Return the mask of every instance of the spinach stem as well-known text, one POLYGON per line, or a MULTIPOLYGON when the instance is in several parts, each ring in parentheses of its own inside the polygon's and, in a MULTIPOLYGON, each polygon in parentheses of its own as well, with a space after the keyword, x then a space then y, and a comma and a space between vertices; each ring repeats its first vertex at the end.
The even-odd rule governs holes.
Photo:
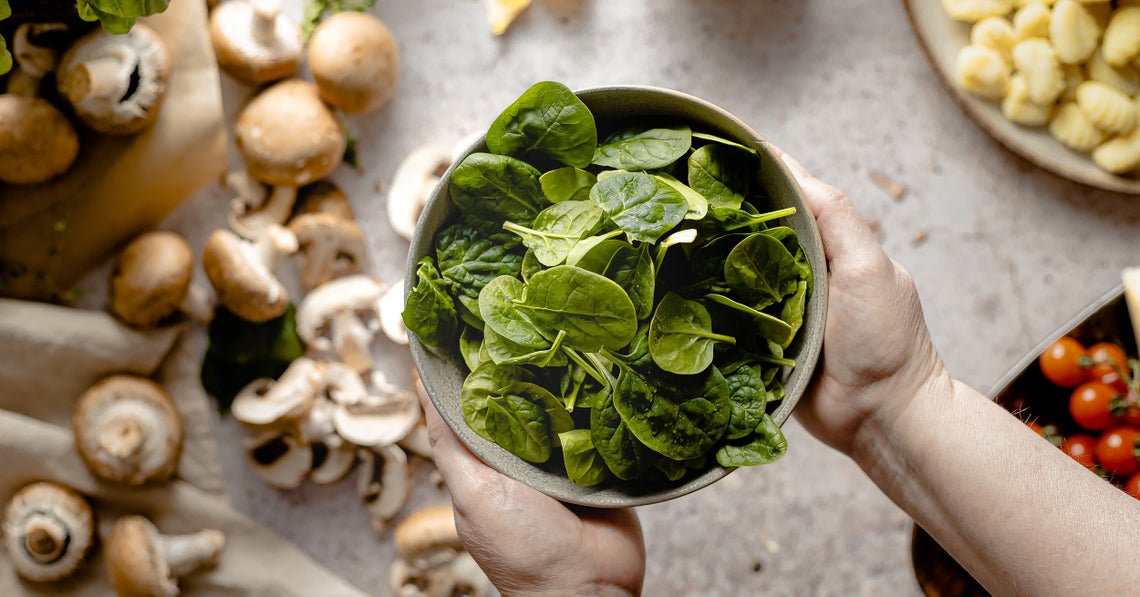
POLYGON ((581 367, 591 377, 600 384, 607 388, 611 386, 607 383, 607 379, 600 372, 596 370, 592 364, 585 359, 576 351, 568 347, 563 347, 563 350, 569 358, 581 367))
POLYGON ((588 353, 584 356, 593 363, 597 369, 607 380, 606 387, 613 387, 616 382, 610 371, 610 367, 611 365, 600 361, 603 359, 609 360, 602 355, 597 353, 588 353))
POLYGON ((791 359, 782 358, 758 354, 753 356, 757 361, 770 364, 793 367, 795 366, 795 361, 791 359))

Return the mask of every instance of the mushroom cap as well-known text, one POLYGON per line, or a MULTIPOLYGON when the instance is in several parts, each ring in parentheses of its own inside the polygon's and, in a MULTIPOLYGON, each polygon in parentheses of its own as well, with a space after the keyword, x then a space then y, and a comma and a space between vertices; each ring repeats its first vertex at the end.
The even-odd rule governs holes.
POLYGON ((450 504, 442 504, 416 510, 410 514, 396 526, 394 533, 395 544, 402 557, 410 562, 422 556, 441 549, 448 549, 458 551, 463 549, 456 527, 453 508, 450 504))
POLYGON ((284 313, 289 303, 289 293, 259 256, 255 245, 242 239, 228 229, 218 229, 213 232, 204 246, 202 261, 205 273, 216 293, 218 302, 239 317, 252 322, 263 322, 278 317, 284 313))
POLYGON ((225 2, 210 12, 209 30, 211 42, 219 65, 223 71, 243 83, 256 86, 295 75, 299 66, 303 45, 300 27, 292 18, 284 14, 259 15, 251 2, 225 2))
MULTIPOLYGON (((366 388, 362 383, 348 391, 331 393, 334 402, 333 421, 338 434, 345 439, 359 446, 390 446, 407 436, 420 420, 422 412, 418 398, 415 394, 388 383, 381 372, 373 371, 371 388, 366 388)), ((355 375, 351 368, 343 366, 355 375)))
POLYGON ((150 596, 173 597, 179 594, 179 590, 160 551, 158 531, 152 523, 142 516, 128 515, 116 520, 105 541, 103 552, 110 581, 117 594, 123 597, 134 596, 150 596))
POLYGON ((361 448, 359 452, 363 465, 358 473, 357 482, 358 494, 372 518, 373 527, 378 530, 384 527, 397 515, 407 502, 410 495, 412 482, 406 454, 402 449, 394 445, 369 448, 361 448))
POLYGON ((44 582, 62 579, 74 573, 85 560, 94 540, 94 516, 91 508, 85 499, 73 490, 52 482, 37 482, 24 487, 12 497, 5 508, 2 529, 3 541, 9 559, 19 576, 31 581, 44 582))
POLYGON ((380 313, 381 328, 386 336, 394 343, 402 345, 409 345, 409 339, 407 329, 401 316, 405 306, 404 289, 405 280, 402 278, 390 286, 381 299, 379 307, 380 313))
POLYGON ((303 214, 294 217, 289 223, 289 227, 297 237, 300 251, 304 257, 304 263, 300 275, 300 280, 305 289, 312 289, 333 279, 358 271, 367 254, 364 235, 357 223, 332 214, 303 214))
POLYGON ((274 84, 252 98, 239 113, 236 122, 235 142, 252 176, 272 186, 303 186, 328 175, 341 163, 347 144, 347 138, 341 122, 320 98, 316 87, 312 83, 298 79, 288 79, 274 84))
POLYGON ((142 234, 129 243, 120 254, 111 280, 110 291, 111 310, 126 322, 140 326, 152 326, 167 318, 176 311, 186 295, 193 277, 194 256, 189 243, 177 233, 166 231, 153 231, 142 234))
POLYGON ((182 418, 169 394, 158 384, 148 379, 129 375, 112 375, 96 383, 80 397, 73 415, 73 429, 77 451, 90 470, 102 479, 134 486, 169 479, 176 470, 181 452, 184 433, 182 418))
POLYGON ((344 441, 334 434, 329 437, 311 444, 313 455, 312 469, 309 476, 314 483, 322 485, 335 483, 347 475, 356 461, 356 447, 349 443, 344 441))
POLYGON ((152 29, 137 22, 127 34, 113 35, 98 27, 73 43, 61 58, 56 75, 58 91, 66 98, 82 121, 96 131, 114 135, 136 134, 154 122, 165 95, 170 71, 170 58, 162 38, 152 29))
POLYGON ((397 45, 391 33, 382 21, 369 13, 350 11, 332 15, 317 27, 310 40, 307 53, 309 69, 323 100, 347 113, 360 113, 378 110, 388 102, 398 84, 399 64, 397 45))
POLYGON ((320 378, 320 372, 315 361, 302 357, 294 360, 276 381, 269 379, 261 379, 253 381, 241 390, 231 405, 231 413, 236 420, 248 426, 257 427, 274 427, 298 421, 308 413, 313 403, 320 378))
POLYGON ((412 241, 418 220, 433 190, 439 183, 443 174, 453 161, 452 149, 441 144, 431 143, 414 150, 405 157, 397 167, 387 194, 387 213, 390 225, 399 235, 407 240, 412 241))
POLYGON ((10 94, 0 94, 0 181, 15 184, 40 184, 61 175, 71 167, 78 155, 79 143, 77 132, 66 116, 46 100, 34 97, 27 97, 10 94))
POLYGON ((355 220, 355 214, 345 193, 334 183, 325 178, 299 189, 298 194, 298 200, 295 210, 297 215, 321 213, 332 214, 347 220, 355 220))

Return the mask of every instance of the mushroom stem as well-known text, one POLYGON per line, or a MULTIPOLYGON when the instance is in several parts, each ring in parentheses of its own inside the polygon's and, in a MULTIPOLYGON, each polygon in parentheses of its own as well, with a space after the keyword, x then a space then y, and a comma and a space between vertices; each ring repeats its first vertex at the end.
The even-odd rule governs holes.
POLYGON ((139 65, 139 55, 127 46, 112 46, 104 49, 100 55, 88 61, 80 67, 86 71, 87 79, 87 92, 79 103, 84 106, 94 107, 105 104, 115 105, 124 100, 128 94, 132 75, 139 65))
POLYGON ((254 241, 253 248, 259 262, 265 266, 269 272, 274 272, 281 255, 295 253, 298 249, 297 237, 286 228, 279 225, 270 225, 263 234, 254 241))
POLYGON ((358 372, 367 371, 373 367, 370 348, 374 334, 351 310, 342 310, 335 314, 331 323, 330 336, 338 354, 344 363, 348 365, 358 372))
POLYGON ((170 574, 175 577, 183 576, 206 566, 214 564, 225 543, 225 536, 220 530, 206 529, 198 532, 184 535, 160 535, 159 540, 161 548, 170 570, 170 574))
POLYGON ((230 219, 230 226, 243 237, 254 239, 264 234, 270 226, 284 224, 289 217, 296 199, 297 187, 281 186, 275 186, 260 205, 244 213, 238 211, 245 209, 246 205, 242 200, 235 200, 235 209, 230 219))
POLYGON ((126 459, 138 453, 145 442, 146 431, 141 420, 133 416, 125 415, 107 421, 98 432, 98 444, 109 455, 118 459, 126 459))
POLYGON ((277 45, 276 28, 276 21, 282 9, 282 2, 278 0, 249 0, 253 12, 252 29, 252 35, 259 45, 270 46, 277 45))
POLYGON ((56 561, 66 549, 69 541, 68 529, 55 517, 47 515, 42 515, 28 523, 24 530, 23 543, 25 552, 36 561, 42 563, 50 563, 56 561))

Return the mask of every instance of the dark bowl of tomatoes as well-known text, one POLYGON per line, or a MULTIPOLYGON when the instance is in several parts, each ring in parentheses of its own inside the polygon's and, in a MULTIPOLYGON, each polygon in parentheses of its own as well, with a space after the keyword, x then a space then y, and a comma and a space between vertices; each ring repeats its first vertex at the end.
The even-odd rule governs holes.
MULTIPOLYGON (((1137 345, 1122 284, 1107 292, 1058 329, 1030 352, 993 386, 988 395, 1055 446, 1110 483, 1140 499, 1140 395, 1137 391, 1140 375, 1137 345)), ((984 589, 917 525, 912 543, 912 556, 918 581, 926 595, 986 595, 984 589)))

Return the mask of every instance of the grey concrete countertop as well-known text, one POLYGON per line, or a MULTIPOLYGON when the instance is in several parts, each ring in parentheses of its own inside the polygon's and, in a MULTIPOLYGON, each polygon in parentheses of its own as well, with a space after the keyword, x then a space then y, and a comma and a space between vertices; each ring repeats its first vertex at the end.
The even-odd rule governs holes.
MULTIPOLYGON (((886 250, 913 273, 940 354, 957 377, 983 392, 1029 350, 1088 303, 1119 282, 1119 269, 1140 261, 1137 198, 1091 190, 1041 171, 1002 148, 971 122, 941 86, 909 26, 901 2, 876 0, 537 0, 504 36, 493 37, 486 24, 481 0, 379 0, 375 11, 395 33, 401 54, 402 79, 391 103, 378 114, 348 119, 359 142, 360 172, 343 166, 333 177, 347 190, 369 236, 373 273, 386 281, 402 277, 407 244, 391 231, 384 216, 385 187, 402 156, 426 141, 452 142, 485 126, 533 81, 552 78, 575 88, 612 84, 647 84, 677 89, 708 100, 735 114, 820 177, 848 193, 865 216, 877 224, 886 250), (884 177, 906 187, 897 199, 876 182, 884 177)), ((738 471, 717 484, 685 498, 640 509, 649 556, 646 595, 919 595, 909 556, 911 520, 876 489, 850 460, 815 440, 793 421, 786 428, 790 448, 786 458, 770 466, 738 471)), ((280 493, 261 483, 245 463, 240 446, 242 432, 230 418, 217 421, 228 488, 233 503, 366 591, 382 594, 393 553, 390 534, 371 531, 350 482, 280 493)), ((209 188, 170 218, 164 227, 182 230, 200 244, 211 227, 224 224, 225 193, 209 188)), ((405 379, 411 358, 389 343, 381 348, 397 379, 405 379)), ((417 489, 413 507, 447 499, 426 481, 417 489)), ((229 115, 248 91, 224 80, 229 115)))

